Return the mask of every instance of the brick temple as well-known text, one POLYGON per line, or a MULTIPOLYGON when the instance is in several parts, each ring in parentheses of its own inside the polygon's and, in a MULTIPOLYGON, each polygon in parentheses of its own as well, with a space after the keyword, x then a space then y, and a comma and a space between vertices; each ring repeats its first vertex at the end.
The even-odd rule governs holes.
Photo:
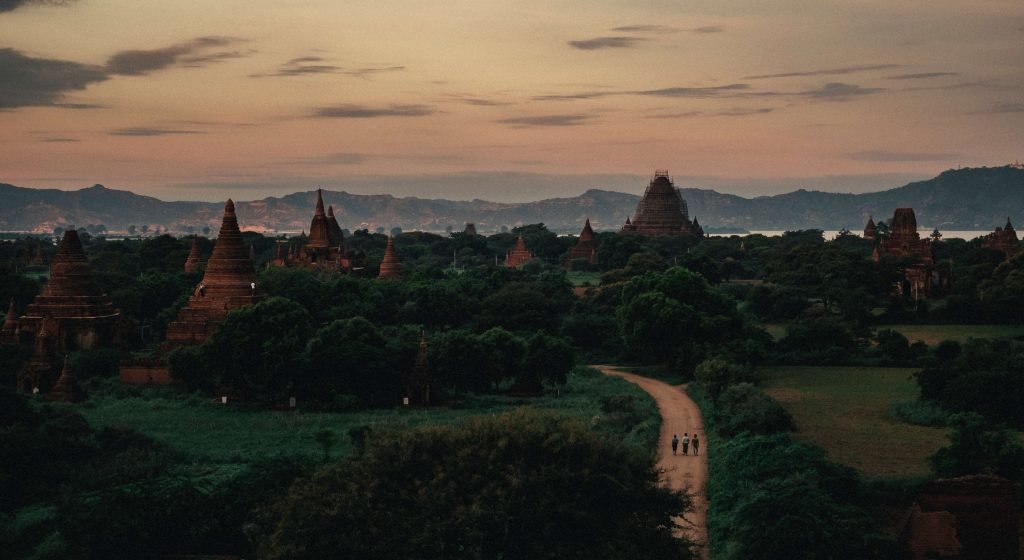
POLYGON ((190 297, 188 305, 180 311, 177 319, 168 325, 166 340, 172 343, 198 343, 204 341, 212 332, 215 326, 224 320, 229 311, 253 304, 265 297, 256 284, 256 273, 249 251, 243 243, 233 202, 230 198, 226 203, 221 228, 211 256, 207 263, 203 278, 190 297))
POLYGON ((584 259, 593 265, 597 260, 597 247, 596 236, 590 224, 589 218, 587 218, 578 239, 577 243, 570 252, 565 264, 566 267, 571 266, 572 261, 578 259, 584 259))
POLYGON ((394 246, 394 238, 389 236, 387 242, 387 246, 382 260, 380 264, 378 278, 383 279, 400 279, 402 274, 401 267, 401 263, 396 254, 394 246))
POLYGON ((526 262, 534 258, 534 254, 526 248, 523 236, 520 234, 517 238, 516 243, 513 249, 507 252, 505 260, 505 267, 512 268, 516 268, 521 266, 526 262))
MULTIPOLYGON (((908 262, 903 268, 904 280, 899 286, 900 293, 916 299, 938 296, 948 291, 950 283, 950 274, 948 268, 937 264, 934 259, 932 243, 929 239, 922 239, 918 230, 914 208, 897 208, 889 225, 887 235, 879 235, 876 227, 871 229, 873 239, 877 241, 872 257, 876 262, 886 257, 901 259, 908 262)), ((869 228, 865 227, 865 238, 868 238, 869 228)), ((873 225, 872 221, 869 217, 869 225, 873 225)))
POLYGON ((425 365, 425 357, 427 345, 425 336, 425 332, 421 331, 420 339, 414 367, 411 373, 407 378, 405 398, 407 406, 424 405, 430 405, 430 384, 426 374, 425 365))
POLYGON ((632 219, 627 218, 626 222, 622 229, 622 233, 630 233, 651 236, 676 235, 689 235, 699 239, 705 234, 696 219, 689 221, 687 204, 672 182, 667 170, 658 170, 646 189, 632 219))
POLYGON ((986 236, 982 246, 995 250, 1003 252, 1006 259, 1011 259, 1021 252, 1020 241, 1008 216, 1004 228, 996 227, 994 232, 986 236))
POLYGON ((66 230, 50 268, 50 277, 42 291, 26 309, 17 322, 21 333, 39 333, 44 325, 49 336, 50 350, 63 353, 100 347, 112 347, 118 344, 118 332, 121 316, 120 312, 96 282, 93 273, 76 230, 66 230))

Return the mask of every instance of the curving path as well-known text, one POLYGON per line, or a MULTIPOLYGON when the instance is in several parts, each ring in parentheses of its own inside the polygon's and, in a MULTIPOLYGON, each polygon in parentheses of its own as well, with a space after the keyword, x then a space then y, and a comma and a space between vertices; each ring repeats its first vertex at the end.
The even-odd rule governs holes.
POLYGON ((672 489, 685 489, 693 496, 694 511, 685 517, 684 532, 692 540, 702 546, 701 553, 704 558, 708 557, 706 523, 707 502, 704 495, 707 475, 706 439, 699 408, 685 393, 680 386, 672 386, 658 380, 629 373, 617 367, 604 365, 593 365, 607 375, 618 376, 638 385, 656 400, 662 419, 662 425, 659 439, 657 467, 662 470, 663 481, 672 489), (677 434, 681 440, 685 431, 692 436, 694 432, 699 433, 701 442, 700 455, 694 457, 692 447, 689 455, 672 455, 670 444, 673 434, 677 434))

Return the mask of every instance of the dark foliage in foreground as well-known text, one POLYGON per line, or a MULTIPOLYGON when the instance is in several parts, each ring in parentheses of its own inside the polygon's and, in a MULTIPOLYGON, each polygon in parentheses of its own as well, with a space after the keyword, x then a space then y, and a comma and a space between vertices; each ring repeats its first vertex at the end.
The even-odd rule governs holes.
POLYGON ((326 467, 309 481, 294 487, 287 498, 263 512, 256 536, 261 558, 510 558, 692 558, 685 542, 672 537, 673 519, 689 508, 688 497, 658 485, 658 475, 645 455, 632 448, 601 438, 588 428, 549 416, 517 412, 492 419, 474 420, 461 427, 378 435, 359 459, 326 467))

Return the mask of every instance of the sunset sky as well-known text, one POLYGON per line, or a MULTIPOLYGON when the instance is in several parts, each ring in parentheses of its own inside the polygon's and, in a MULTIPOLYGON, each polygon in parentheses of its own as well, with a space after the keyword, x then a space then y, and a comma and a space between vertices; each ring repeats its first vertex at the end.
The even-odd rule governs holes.
POLYGON ((351 192, 512 201, 576 195, 591 186, 640 193, 654 169, 669 168, 679 186, 710 188, 750 196, 807 188, 857 192, 887 189, 958 166, 1002 165, 1024 157, 1024 3, 1020 0, 687 0, 491 1, 181 0, 0 0, 0 181, 23 186, 74 189, 99 183, 171 200, 251 199, 320 187, 351 192))

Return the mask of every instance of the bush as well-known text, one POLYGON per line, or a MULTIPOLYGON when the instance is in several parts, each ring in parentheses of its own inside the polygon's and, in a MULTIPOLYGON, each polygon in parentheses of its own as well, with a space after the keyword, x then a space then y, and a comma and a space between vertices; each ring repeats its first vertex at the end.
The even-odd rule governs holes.
POLYGON ((932 401, 922 400, 915 400, 896 403, 891 411, 892 416, 910 424, 932 427, 945 427, 948 423, 949 413, 938 404, 932 401))
POLYGON ((795 427, 791 416, 788 411, 777 402, 769 397, 751 383, 740 383, 729 387, 720 397, 715 411, 719 433, 724 436, 729 437, 744 432, 765 435, 781 432, 792 431, 795 427))

